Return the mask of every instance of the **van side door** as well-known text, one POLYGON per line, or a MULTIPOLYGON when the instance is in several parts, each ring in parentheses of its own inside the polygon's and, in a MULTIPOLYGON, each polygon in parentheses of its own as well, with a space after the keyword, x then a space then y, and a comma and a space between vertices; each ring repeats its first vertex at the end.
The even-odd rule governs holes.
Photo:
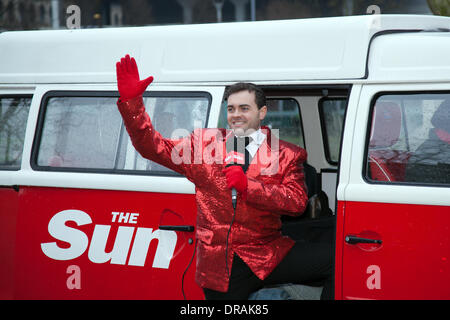
POLYGON ((392 85, 370 84, 362 86, 358 103, 349 102, 349 117, 346 124, 342 154, 341 173, 338 191, 338 218, 337 251, 337 295, 345 299, 450 299, 450 264, 450 231, 450 85, 444 84, 400 84, 392 85))

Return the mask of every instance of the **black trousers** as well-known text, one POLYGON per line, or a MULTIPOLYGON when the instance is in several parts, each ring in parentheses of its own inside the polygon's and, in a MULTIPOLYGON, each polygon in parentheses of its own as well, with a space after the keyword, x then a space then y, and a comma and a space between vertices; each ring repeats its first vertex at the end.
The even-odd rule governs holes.
POLYGON ((318 285, 322 285, 323 289, 321 299, 329 300, 334 299, 334 245, 323 243, 307 243, 297 242, 281 262, 265 280, 260 280, 242 260, 235 253, 231 272, 228 292, 220 292, 205 288, 203 289, 207 300, 247 300, 250 294, 268 285, 273 285, 286 283, 305 284, 310 284, 314 282, 318 285))

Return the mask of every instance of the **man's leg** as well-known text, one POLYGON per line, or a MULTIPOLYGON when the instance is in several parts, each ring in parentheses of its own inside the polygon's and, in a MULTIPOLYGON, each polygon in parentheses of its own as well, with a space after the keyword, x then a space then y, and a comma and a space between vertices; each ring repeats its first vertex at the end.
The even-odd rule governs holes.
POLYGON ((315 281, 323 281, 322 299, 334 299, 334 248, 332 244, 320 243, 296 243, 294 246, 282 261, 264 281, 265 284, 270 285, 287 283, 306 284, 315 281))
POLYGON ((205 288, 202 290, 204 291, 206 300, 247 300, 250 294, 263 287, 263 281, 256 277, 248 266, 235 253, 234 257, 231 272, 229 287, 227 292, 221 292, 205 288))

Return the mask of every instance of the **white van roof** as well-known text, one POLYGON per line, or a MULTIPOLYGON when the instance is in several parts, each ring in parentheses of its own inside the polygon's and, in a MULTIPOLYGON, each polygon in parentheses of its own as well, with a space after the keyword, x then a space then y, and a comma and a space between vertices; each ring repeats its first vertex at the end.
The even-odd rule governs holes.
POLYGON ((116 81, 115 62, 128 53, 136 58, 142 76, 154 75, 156 83, 260 81, 274 81, 348 79, 361 79, 369 76, 383 77, 387 68, 399 68, 419 63, 428 63, 442 69, 442 63, 450 69, 450 48, 448 32, 432 37, 427 33, 392 34, 375 38, 371 47, 371 39, 381 32, 387 32, 450 29, 450 18, 424 15, 367 15, 357 16, 288 20, 210 24, 67 30, 26 31, 6 32, 0 34, 0 84, 71 83, 112 83, 116 81), (417 61, 411 48, 418 49, 423 60, 417 61), (433 53, 437 45, 445 54, 433 53), (367 61, 370 48, 370 68, 367 61))

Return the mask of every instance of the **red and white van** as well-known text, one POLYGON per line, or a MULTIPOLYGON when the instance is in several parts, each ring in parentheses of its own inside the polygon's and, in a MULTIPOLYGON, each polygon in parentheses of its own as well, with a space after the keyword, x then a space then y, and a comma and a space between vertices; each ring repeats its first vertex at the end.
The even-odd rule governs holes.
MULTIPOLYGON (((222 98, 226 85, 239 81, 251 81, 263 87, 269 100, 268 125, 280 129, 280 137, 304 147, 308 153, 308 163, 316 169, 319 187, 328 197, 331 216, 306 216, 296 221, 286 221, 286 229, 303 241, 312 241, 304 231, 311 226, 326 226, 335 248, 335 298, 340 299, 450 299, 450 158, 446 144, 429 159, 421 145, 437 130, 435 118, 450 120, 448 112, 435 117, 450 98, 450 18, 431 16, 371 15, 333 18, 193 25, 50 31, 4 32, 0 37, 0 299, 184 299, 203 299, 203 292, 194 282, 195 264, 194 251, 196 210, 194 185, 185 178, 140 157, 131 144, 116 106, 117 96, 115 62, 128 53, 136 58, 142 76, 153 75, 155 80, 145 93, 145 105, 157 129, 168 137, 177 129, 187 133, 196 127, 225 127, 226 121, 222 98)), ((445 130, 437 132, 439 141, 446 141, 445 130)))

